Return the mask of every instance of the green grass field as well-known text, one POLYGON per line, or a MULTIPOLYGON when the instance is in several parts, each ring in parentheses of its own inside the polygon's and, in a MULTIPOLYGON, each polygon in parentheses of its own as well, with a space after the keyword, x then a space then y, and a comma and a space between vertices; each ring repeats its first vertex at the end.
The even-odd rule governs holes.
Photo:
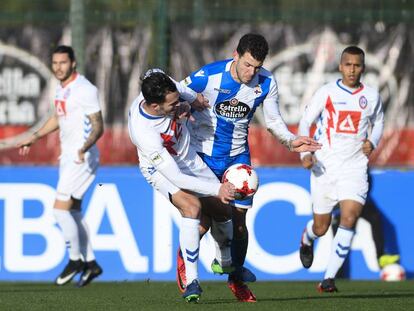
POLYGON ((378 282, 340 281, 336 282, 340 292, 332 294, 316 292, 316 282, 259 282, 250 285, 258 299, 258 303, 240 303, 235 300, 224 282, 202 282, 203 294, 199 304, 187 304, 181 297, 174 282, 124 282, 114 283, 96 282, 84 288, 77 288, 72 284, 60 287, 45 283, 0 283, 0 310, 165 310, 163 311, 192 309, 206 310, 336 310, 414 310, 414 281, 407 281, 394 283, 378 282))

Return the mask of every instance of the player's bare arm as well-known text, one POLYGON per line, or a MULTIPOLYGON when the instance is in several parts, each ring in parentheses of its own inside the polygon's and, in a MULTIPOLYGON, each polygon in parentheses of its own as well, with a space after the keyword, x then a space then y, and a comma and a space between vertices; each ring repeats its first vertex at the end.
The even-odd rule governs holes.
POLYGON ((30 146, 34 143, 39 139, 57 130, 59 127, 58 119, 56 115, 52 115, 39 130, 35 132, 28 138, 22 141, 17 144, 17 148, 19 148, 19 154, 23 156, 25 156, 29 154, 30 150, 30 146))
POLYGON ((374 147, 371 141, 367 139, 365 140, 364 141, 362 147, 362 151, 368 158, 372 152, 374 148, 374 147))
POLYGON ((309 137, 303 136, 299 136, 292 140, 291 140, 288 146, 290 151, 297 152, 314 152, 317 150, 321 149, 322 145, 315 140, 309 137))
POLYGON ((84 156, 87 151, 93 146, 102 135, 104 130, 103 120, 101 111, 100 111, 98 112, 97 112, 87 116, 91 123, 92 130, 89 136, 85 142, 82 148, 78 150, 79 161, 82 162, 84 161, 84 156))

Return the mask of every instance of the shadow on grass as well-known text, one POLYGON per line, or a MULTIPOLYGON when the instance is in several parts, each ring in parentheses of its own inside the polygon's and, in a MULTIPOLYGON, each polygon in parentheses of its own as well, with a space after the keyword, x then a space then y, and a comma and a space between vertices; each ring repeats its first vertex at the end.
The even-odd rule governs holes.
POLYGON ((72 286, 68 284, 68 285, 63 287, 49 284, 40 285, 42 286, 39 289, 39 285, 27 284, 19 284, 18 286, 14 285, 9 286, 8 288, 4 288, 2 285, 0 288, 0 294, 7 293, 28 293, 53 292, 70 291, 83 290, 81 289, 76 287, 75 283, 72 286))
MULTIPOLYGON (((393 293, 387 294, 383 293, 373 294, 364 294, 360 295, 358 294, 352 295, 330 294, 322 294, 319 296, 295 297, 281 298, 274 297, 264 298, 258 298, 258 302, 274 302, 295 301, 299 301, 303 300, 304 301, 315 300, 338 299, 379 299, 402 298, 414 298, 414 292, 409 292, 407 293, 393 293)), ((232 304, 238 301, 234 299, 217 299, 213 301, 203 300, 201 304, 209 304, 213 305, 220 304, 232 304)))

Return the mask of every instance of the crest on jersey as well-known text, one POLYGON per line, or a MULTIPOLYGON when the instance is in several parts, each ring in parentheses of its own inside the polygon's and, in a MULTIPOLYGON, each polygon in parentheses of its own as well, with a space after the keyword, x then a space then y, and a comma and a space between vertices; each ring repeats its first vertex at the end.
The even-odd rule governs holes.
POLYGON ((359 105, 361 109, 365 109, 367 106, 368 102, 365 96, 361 96, 359 100, 359 105))
POLYGON ((254 87, 254 92, 256 95, 257 96, 261 95, 263 91, 262 90, 261 86, 259 84, 254 87))

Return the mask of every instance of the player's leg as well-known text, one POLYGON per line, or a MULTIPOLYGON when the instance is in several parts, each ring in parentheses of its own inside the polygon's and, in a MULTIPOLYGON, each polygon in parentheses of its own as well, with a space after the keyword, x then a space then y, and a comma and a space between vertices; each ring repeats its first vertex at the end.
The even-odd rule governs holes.
POLYGON ((233 235, 233 227, 231 217, 231 206, 227 204, 224 204, 216 198, 212 197, 205 197, 201 198, 202 208, 204 218, 210 218, 211 234, 214 239, 216 254, 211 267, 214 273, 221 274, 227 274, 233 271, 234 267, 232 266, 231 249, 230 247, 233 235))
POLYGON ((308 222, 302 234, 299 253, 301 262, 304 268, 310 268, 313 262, 313 245, 315 240, 326 233, 331 223, 331 213, 333 208, 336 203, 336 198, 331 195, 335 192, 333 186, 334 186, 328 179, 327 175, 321 175, 315 176, 312 172, 311 177, 311 191, 313 215, 313 219, 308 222))
MULTIPOLYGON (((235 271, 229 275, 228 282, 228 286, 239 301, 246 302, 257 302, 256 298, 245 282, 252 282, 256 281, 256 276, 251 271, 244 267, 244 265, 248 247, 248 240, 249 236, 246 224, 246 216, 247 212, 252 206, 253 202, 253 198, 249 198, 242 201, 236 200, 232 203, 234 207, 232 211, 233 231, 233 238, 231 247, 233 264, 235 267, 235 271)), ((227 167, 237 163, 243 163, 251 166, 250 156, 248 152, 247 153, 241 154, 232 159, 231 163, 228 163, 227 167)))
MULTIPOLYGON (((186 275, 186 271, 184 259, 181 251, 181 247, 178 247, 177 253, 176 264, 176 278, 178 287, 180 292, 183 293, 185 292, 187 281, 186 275)), ((204 234, 207 233, 211 226, 212 218, 203 212, 201 214, 200 221, 199 230, 200 240, 204 234)))
POLYGON ((242 302, 256 302, 257 300, 253 293, 245 283, 246 275, 253 281, 255 281, 255 276, 248 270, 243 267, 247 253, 248 241, 248 231, 246 225, 246 217, 247 209, 233 207, 233 239, 231 247, 232 260, 235 267, 235 271, 229 274, 228 282, 228 286, 237 299, 242 302))
MULTIPOLYGON (((240 220, 244 229, 245 236, 238 241, 235 242, 234 238, 241 235, 235 235, 236 230, 234 226, 234 218, 232 219, 233 223, 233 239, 231 247, 231 251, 233 264, 238 262, 242 263, 238 270, 238 274, 232 273, 230 274, 228 283, 229 287, 238 300, 243 301, 256 301, 255 297, 244 283, 244 278, 245 274, 251 280, 255 280, 255 275, 242 266, 244 262, 247 250, 248 236, 245 224, 245 213, 244 211, 243 216, 240 220), (240 249, 234 253, 233 249, 240 249), (237 281, 233 280, 237 275, 237 281), (235 254, 237 258, 233 257, 235 254)), ((221 158, 211 157, 204 154, 200 155, 202 159, 216 176, 220 180, 226 169, 233 164, 240 163, 250 164, 250 157, 248 151, 244 154, 239 155, 236 157, 225 157, 221 158)), ((252 202, 251 200, 243 201, 240 203, 246 208, 251 207, 252 202)), ((239 201, 235 201, 236 205, 239 201)))
POLYGON ((351 200, 344 200, 340 202, 341 218, 339 227, 334 238, 331 252, 330 257, 324 279, 334 279, 338 271, 343 264, 350 250, 352 239, 354 235, 355 231, 354 230, 356 222, 362 211, 363 205, 359 202, 351 200))
POLYGON ((80 287, 88 285, 92 280, 101 275, 103 271, 96 261, 90 241, 87 225, 82 216, 81 209, 82 198, 96 177, 96 173, 99 163, 99 155, 95 152, 88 152, 85 156, 85 162, 81 164, 70 163, 71 171, 66 170, 65 175, 65 179, 69 189, 73 203, 70 212, 77 226, 79 245, 82 259, 85 263, 84 268, 77 284, 80 287))
POLYGON ((334 238, 326 272, 323 282, 319 283, 318 290, 325 292, 332 292, 337 291, 334 281, 335 276, 343 264, 350 250, 352 239, 354 235, 355 226, 364 206, 368 190, 368 183, 366 170, 361 169, 342 171, 336 186, 336 191, 338 195, 338 199, 340 206, 340 223, 334 238))
POLYGON ((62 231, 64 239, 68 249, 69 257, 69 262, 65 267, 61 274, 57 277, 56 282, 57 285, 63 285, 69 283, 75 275, 83 270, 84 264, 81 259, 79 233, 78 227, 75 220, 70 212, 73 207, 74 203, 72 196, 73 192, 79 184, 78 179, 86 169, 84 165, 75 164, 72 158, 68 157, 62 157, 59 167, 59 179, 56 191, 56 198, 54 206, 54 215, 58 224, 62 231))
MULTIPOLYGON (((181 190, 173 184, 165 177, 157 171, 151 174, 144 167, 140 167, 142 173, 148 183, 158 191, 175 206, 182 216, 179 237, 181 252, 177 252, 184 265, 186 283, 184 288, 183 284, 179 284, 180 290, 184 290, 183 297, 186 301, 198 301, 202 291, 198 279, 198 264, 200 240, 200 232, 201 202, 194 194, 181 190)), ((180 266, 179 260, 176 267, 180 266)), ((179 276, 178 269, 177 276, 179 276)))
POLYGON ((244 264, 247 252, 248 244, 248 232, 246 224, 246 219, 247 209, 233 207, 233 212, 232 216, 233 224, 233 235, 232 248, 231 246, 233 264, 240 273, 244 264))
MULTIPOLYGON (((234 205, 232 218, 233 224, 233 238, 231 248, 233 265, 235 266, 239 277, 243 270, 243 266, 247 252, 248 240, 248 233, 245 221, 245 215, 248 208, 251 208, 252 204, 252 198, 242 201, 235 201, 231 204, 234 205)), ((202 159, 217 177, 219 180, 221 178, 227 168, 234 164, 238 163, 251 164, 249 151, 234 157, 213 157, 202 154, 200 155, 202 159)), ((255 276, 250 272, 250 281, 255 281, 255 276)))
POLYGON ((299 253, 301 262, 304 268, 308 268, 312 266, 314 256, 313 253, 313 245, 315 240, 326 233, 328 229, 331 222, 331 213, 323 214, 318 214, 314 213, 312 220, 308 222, 303 232, 301 240, 299 253))
POLYGON ((199 285, 198 274, 198 264, 199 254, 200 238, 199 231, 201 211, 201 202, 196 196, 180 190, 179 191, 171 195, 171 201, 177 208, 182 216, 180 231, 179 235, 180 245, 183 260, 185 265, 186 279, 186 288, 183 297, 189 302, 194 301, 198 301, 202 291, 199 285))
POLYGON ((60 195, 55 201, 54 208, 54 215, 57 222, 62 231, 63 236, 68 250, 69 256, 69 261, 63 270, 57 278, 55 282, 58 285, 64 285, 70 282, 76 274, 81 272, 83 270, 84 264, 81 258, 79 239, 78 228, 75 220, 71 214, 70 210, 73 204, 73 200, 69 197, 68 201, 63 199, 66 199, 60 195))
POLYGON ((89 236, 89 232, 87 224, 83 218, 81 212, 81 200, 73 199, 74 203, 71 213, 77 225, 78 229, 80 246, 80 250, 83 260, 85 263, 83 271, 81 275, 77 284, 78 287, 82 287, 87 285, 93 280, 99 276, 103 273, 103 271, 99 264, 96 261, 95 257, 90 240, 89 236))

